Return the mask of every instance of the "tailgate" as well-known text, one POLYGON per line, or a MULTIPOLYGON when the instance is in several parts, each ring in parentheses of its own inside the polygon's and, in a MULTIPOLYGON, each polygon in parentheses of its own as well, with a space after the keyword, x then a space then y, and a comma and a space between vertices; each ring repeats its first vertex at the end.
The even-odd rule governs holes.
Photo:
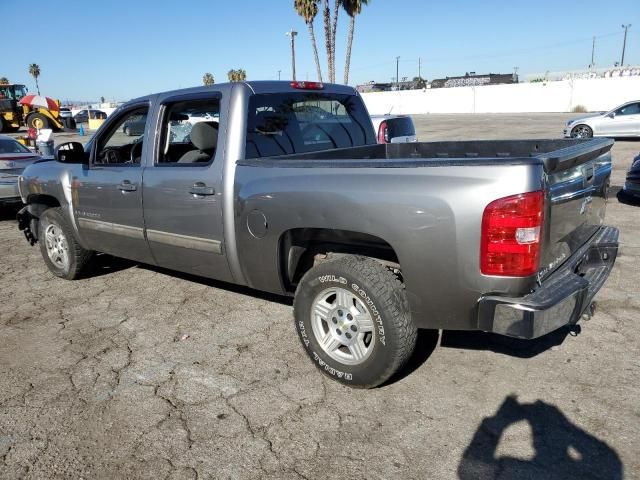
POLYGON ((549 195, 547 208, 545 214, 545 227, 544 242, 541 256, 539 277, 544 278, 558 268, 595 234, 604 221, 607 193, 611 168, 611 156, 610 151, 614 140, 604 138, 585 141, 570 147, 540 156, 544 163, 547 176, 546 181, 549 195))

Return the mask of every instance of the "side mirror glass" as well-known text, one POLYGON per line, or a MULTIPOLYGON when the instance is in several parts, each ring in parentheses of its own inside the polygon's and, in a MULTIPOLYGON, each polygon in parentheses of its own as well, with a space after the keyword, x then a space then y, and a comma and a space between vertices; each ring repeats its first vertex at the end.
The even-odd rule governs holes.
POLYGON ((85 155, 84 146, 78 142, 68 142, 58 145, 55 149, 54 156, 57 161, 62 163, 79 164, 88 163, 88 155, 85 155))
POLYGON ((611 119, 615 118, 616 115, 615 112, 611 112, 607 115, 609 118, 613 118, 611 119))

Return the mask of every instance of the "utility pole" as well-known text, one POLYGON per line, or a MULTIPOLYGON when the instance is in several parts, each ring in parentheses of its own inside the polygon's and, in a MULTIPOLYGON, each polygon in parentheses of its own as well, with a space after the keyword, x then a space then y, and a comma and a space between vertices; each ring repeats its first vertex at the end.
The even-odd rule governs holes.
POLYGON ((418 61, 418 78, 422 79, 421 74, 421 59, 419 56, 418 61))
POLYGON ((399 83, 399 62, 400 56, 397 56, 396 59, 396 86, 398 91, 400 90, 399 83))
POLYGON ((278 80, 281 80, 281 70, 278 70, 278 80))
POLYGON ((595 46, 596 38, 594 35, 592 43, 592 47, 591 62, 590 67, 592 70, 595 66, 594 61, 595 55, 594 57, 595 51, 595 46))
POLYGON ((629 24, 625 25, 623 23, 622 27, 625 30, 624 35, 623 45, 622 54, 620 65, 621 68, 625 67, 624 66, 624 59, 626 46, 627 32, 628 28, 629 28, 633 25, 629 24))
POLYGON ((292 66, 292 80, 295 81, 296 79, 295 55, 295 36, 299 33, 293 30, 290 31, 285 34, 291 37, 290 38, 291 54, 292 66))

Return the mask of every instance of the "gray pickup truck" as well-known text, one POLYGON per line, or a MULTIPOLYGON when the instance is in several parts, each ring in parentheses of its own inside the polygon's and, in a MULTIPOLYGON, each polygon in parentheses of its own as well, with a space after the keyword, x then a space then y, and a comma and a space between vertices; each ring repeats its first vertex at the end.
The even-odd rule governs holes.
POLYGON ((324 374, 353 387, 373 387, 387 381, 413 353, 418 329, 482 330, 530 340, 577 321, 592 307, 592 299, 607 278, 617 255, 618 230, 603 225, 611 166, 610 139, 433 142, 377 145, 374 129, 361 98, 351 87, 303 82, 239 82, 156 94, 130 101, 113 113, 85 146, 73 142, 58 146, 55 159, 29 165, 18 183, 25 206, 18 215, 19 225, 32 243, 39 241, 44 262, 56 276, 73 280, 87 273, 95 251, 278 294, 294 296, 295 329, 308 355, 324 374), (134 119, 144 122, 137 135, 124 135, 123 126, 134 119))

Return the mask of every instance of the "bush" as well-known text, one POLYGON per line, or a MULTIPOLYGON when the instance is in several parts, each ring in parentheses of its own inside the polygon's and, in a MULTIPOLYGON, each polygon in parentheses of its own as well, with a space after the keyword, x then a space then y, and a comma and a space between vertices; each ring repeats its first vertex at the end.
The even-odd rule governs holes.
POLYGON ((588 112, 587 108, 583 105, 577 105, 572 108, 571 113, 588 113, 588 112))

